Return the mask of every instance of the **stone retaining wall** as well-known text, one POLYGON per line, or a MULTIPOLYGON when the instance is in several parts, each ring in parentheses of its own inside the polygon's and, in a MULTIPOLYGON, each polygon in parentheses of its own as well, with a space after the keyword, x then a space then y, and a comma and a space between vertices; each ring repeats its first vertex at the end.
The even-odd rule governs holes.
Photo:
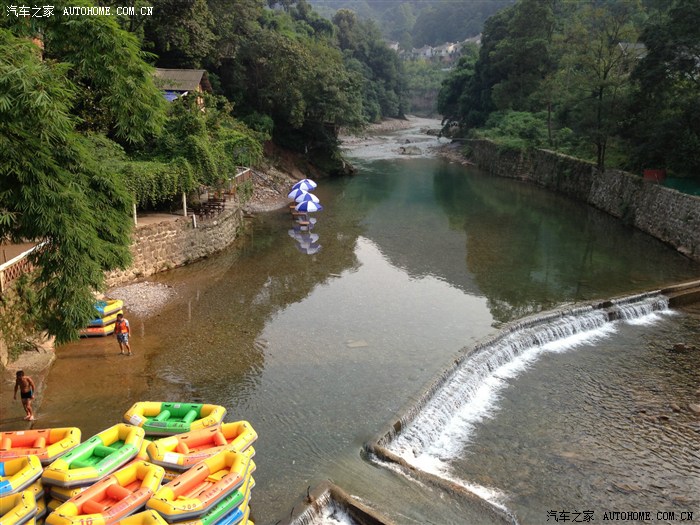
POLYGON ((700 262, 700 197, 689 195, 652 183, 646 182, 640 177, 633 174, 616 170, 609 170, 599 174, 594 164, 547 150, 521 151, 501 146, 487 140, 472 140, 467 142, 472 160, 482 169, 493 175, 529 181, 596 207, 653 236, 670 245, 683 254, 700 262))
POLYGON ((131 251, 133 261, 131 266, 123 271, 113 271, 106 274, 105 279, 106 286, 112 287, 122 283, 187 264, 222 250, 231 244, 237 236, 242 224, 242 213, 240 208, 226 210, 215 218, 197 222, 197 228, 193 227, 191 216, 138 227, 134 230, 131 251))

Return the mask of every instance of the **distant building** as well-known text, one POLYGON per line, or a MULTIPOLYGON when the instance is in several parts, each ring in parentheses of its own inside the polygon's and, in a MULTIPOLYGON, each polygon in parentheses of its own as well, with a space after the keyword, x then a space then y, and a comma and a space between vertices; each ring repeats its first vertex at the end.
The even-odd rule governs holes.
POLYGON ((642 43, 619 42, 618 44, 623 54, 627 57, 638 59, 642 59, 646 56, 647 52, 646 46, 642 43))
POLYGON ((460 58, 464 44, 475 43, 477 46, 481 44, 481 34, 467 39, 462 42, 454 43, 447 43, 437 46, 431 46, 427 45, 420 48, 414 48, 410 51, 400 53, 401 57, 407 60, 425 60, 440 61, 449 64, 456 62, 460 58))
POLYGON ((399 52, 399 42, 395 41, 385 41, 386 44, 389 49, 399 52))
POLYGON ((155 73, 155 85, 164 92, 164 96, 168 101, 172 101, 189 93, 195 92, 200 93, 213 91, 212 90, 205 70, 195 69, 172 69, 156 68, 155 73))

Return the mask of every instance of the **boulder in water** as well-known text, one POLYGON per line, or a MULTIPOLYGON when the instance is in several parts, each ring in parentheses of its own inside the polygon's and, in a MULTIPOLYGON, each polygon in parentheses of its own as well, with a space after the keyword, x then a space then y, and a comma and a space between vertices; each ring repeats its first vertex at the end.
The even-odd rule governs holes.
POLYGON ((676 352, 681 352, 698 351, 699 349, 697 346, 685 344, 686 343, 677 343, 673 345, 672 350, 676 352))
POLYGON ((420 148, 416 146, 410 145, 412 146, 403 146, 399 148, 399 153, 403 155, 418 155, 422 154, 422 152, 420 148))

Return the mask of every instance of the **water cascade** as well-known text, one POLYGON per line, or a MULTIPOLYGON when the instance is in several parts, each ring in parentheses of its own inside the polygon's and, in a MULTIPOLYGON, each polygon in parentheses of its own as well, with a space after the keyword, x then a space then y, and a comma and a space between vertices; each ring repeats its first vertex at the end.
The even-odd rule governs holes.
POLYGON ((431 385, 416 405, 411 408, 377 441, 375 449, 388 459, 398 458, 419 469, 436 474, 448 474, 444 462, 457 454, 468 440, 474 425, 492 410, 497 400, 497 391, 507 385, 506 379, 514 376, 545 351, 562 351, 584 341, 603 336, 613 330, 613 322, 620 320, 631 321, 668 308, 668 299, 658 292, 650 292, 594 304, 559 310, 531 317, 508 325, 497 334, 473 347, 467 348, 431 385))

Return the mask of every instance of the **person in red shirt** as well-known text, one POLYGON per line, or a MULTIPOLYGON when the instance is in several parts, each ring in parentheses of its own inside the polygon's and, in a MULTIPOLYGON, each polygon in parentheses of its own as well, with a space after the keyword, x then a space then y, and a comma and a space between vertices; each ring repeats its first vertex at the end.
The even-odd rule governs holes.
POLYGON ((129 342, 130 328, 128 320, 124 318, 123 313, 118 313, 114 333, 116 336, 120 349, 120 354, 131 356, 132 353, 129 342), (127 352, 124 351, 125 348, 127 352))

